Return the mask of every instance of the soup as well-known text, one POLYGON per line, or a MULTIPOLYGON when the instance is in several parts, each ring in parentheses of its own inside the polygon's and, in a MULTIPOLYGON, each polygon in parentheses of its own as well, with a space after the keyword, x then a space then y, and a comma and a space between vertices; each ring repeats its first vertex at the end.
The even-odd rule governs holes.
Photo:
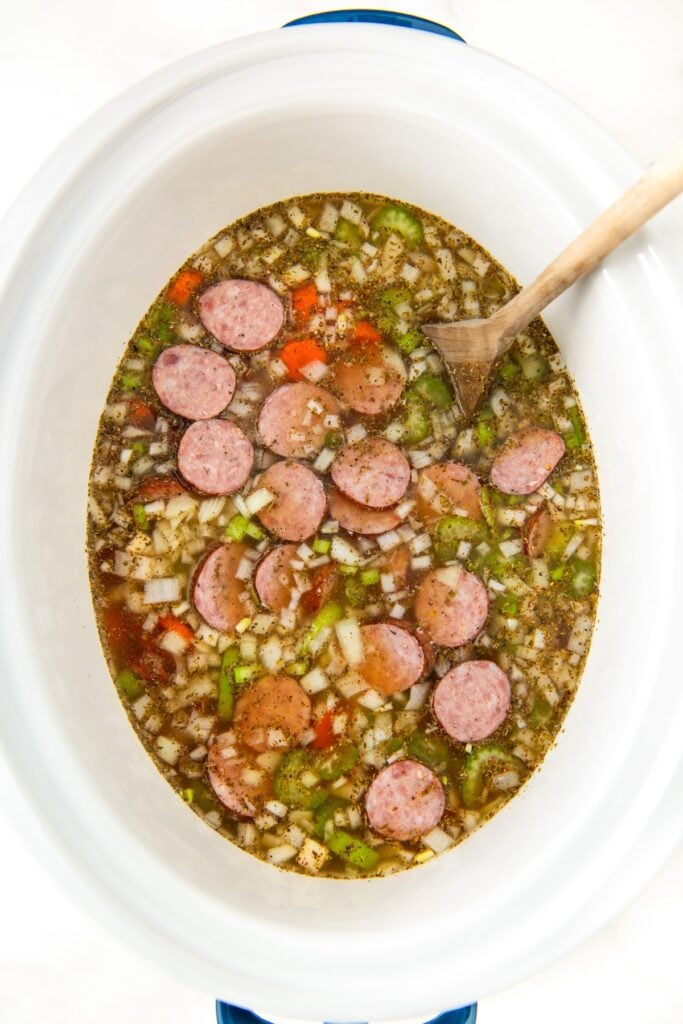
POLYGON ((420 331, 421 323, 490 315, 517 290, 513 278, 475 241, 431 213, 378 196, 325 194, 300 197, 259 210, 221 231, 185 263, 147 312, 126 348, 101 417, 90 478, 88 543, 93 597, 103 648, 129 719, 151 757, 190 809, 240 847, 274 865, 313 875, 353 878, 387 874, 423 863, 455 846, 517 793, 553 744, 580 678, 595 619, 600 548, 599 496, 591 446, 576 392, 553 339, 539 320, 520 336, 498 367, 471 424, 462 422, 443 363, 420 331))

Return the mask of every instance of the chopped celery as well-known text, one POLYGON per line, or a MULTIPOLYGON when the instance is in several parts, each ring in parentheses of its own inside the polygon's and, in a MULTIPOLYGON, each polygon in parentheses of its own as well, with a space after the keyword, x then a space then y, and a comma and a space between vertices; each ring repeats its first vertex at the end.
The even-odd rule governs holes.
POLYGON ((342 564, 337 564, 337 570, 340 574, 348 576, 352 576, 357 574, 358 570, 357 566, 342 564))
POLYGON ((334 601, 325 604, 320 610, 314 618, 301 644, 301 652, 306 654, 312 640, 316 637, 321 630, 332 625, 343 617, 344 611, 342 605, 334 601))
POLYGON ((194 788, 186 788, 182 790, 182 794, 183 800, 189 804, 192 804, 194 800, 194 788))
POLYGON ((275 774, 273 785, 275 796, 290 807, 301 809, 311 809, 317 807, 325 801, 326 795, 319 787, 307 787, 302 780, 304 775, 314 769, 314 760, 309 752, 301 749, 296 749, 285 754, 279 764, 275 774))
POLYGON ((132 508, 134 521, 137 528, 139 530, 145 531, 149 529, 149 519, 143 505, 135 503, 132 508))
POLYGON ((335 812, 348 806, 349 801, 340 797, 333 796, 328 798, 316 808, 314 815, 314 833, 317 838, 324 840, 325 836, 326 826, 333 819, 335 812))
POLYGON ((421 222, 407 209, 397 204, 388 204, 376 212, 371 219, 371 226, 377 230, 384 230, 395 231, 402 235, 411 246, 420 244, 423 238, 423 230, 421 222))
POLYGON ((524 378, 531 381, 542 382, 547 378, 550 372, 550 367, 546 359, 541 355, 537 353, 519 354, 518 359, 524 378))
POLYGON ((475 431, 478 447, 483 448, 491 444, 495 436, 495 432, 492 424, 493 414, 490 409, 486 408, 480 411, 475 426, 475 431))
POLYGON ((395 341, 400 350, 406 354, 409 354, 425 343, 425 338, 419 331, 414 329, 408 331, 401 335, 396 336, 395 341))
POLYGON ((488 743, 474 749, 467 757, 464 766, 461 787, 463 802, 467 808, 477 807, 480 803, 483 795, 487 771, 496 768, 510 768, 519 770, 521 779, 525 766, 522 761, 495 743, 488 743))
POLYGON ((366 587, 374 585, 378 583, 380 579, 380 574, 378 569, 368 569, 362 571, 360 575, 360 582, 366 587))
POLYGON ((575 405, 566 410, 569 419, 572 425, 571 429, 563 434, 563 438, 566 444, 569 449, 574 449, 582 447, 586 440, 586 436, 582 418, 577 405, 575 405))
POLYGON ((347 602, 353 607, 362 607, 367 598, 365 587, 355 576, 349 576, 344 585, 344 594, 347 602))
POLYGON ((231 721, 234 708, 234 681, 233 671, 239 660, 239 647, 235 645, 227 648, 222 655, 219 680, 217 705, 219 717, 225 721, 231 721))
POLYGON ((557 522, 552 532, 545 545, 545 550, 551 558, 561 556, 574 533, 574 527, 572 523, 568 522, 557 522))
POLYGON ((250 663, 248 664, 241 664, 235 665, 233 672, 234 677, 234 681, 237 686, 243 685, 248 682, 258 674, 260 670, 259 664, 254 663, 250 663))
POLYGON ((136 338, 134 343, 136 348, 141 354, 151 356, 155 354, 158 346, 148 337, 143 335, 136 338))
POLYGON ((230 521, 227 526, 225 532, 227 537, 237 542, 243 541, 246 534, 247 527, 249 524, 249 520, 241 514, 236 514, 230 521))
POLYGON ((417 730, 410 735, 407 745, 408 752, 415 758, 437 771, 444 771, 448 763, 450 752, 449 743, 436 734, 429 734, 417 730))
POLYGON ((550 571, 550 577, 552 581, 556 582, 562 580, 565 574, 567 566, 564 564, 562 564, 557 566, 550 571))
POLYGON ((324 781, 334 781, 353 769, 359 760, 359 751, 353 744, 345 743, 321 754, 316 760, 314 769, 324 781))
POLYGON ((126 390, 135 390, 140 387, 141 382, 139 377, 133 373, 122 372, 120 375, 119 380, 122 387, 126 390))
POLYGON ((377 302, 392 309, 396 306, 405 302, 409 302, 412 298, 411 294, 406 288, 400 287, 391 287, 380 292, 377 297, 377 302))
POLYGON ((516 596, 506 592, 498 594, 495 600, 495 606, 501 613, 509 617, 514 617, 518 615, 519 609, 519 602, 516 596))
POLYGON ((378 863, 379 857, 378 853, 367 844, 358 838, 343 830, 334 830, 327 840, 327 845, 331 851, 354 866, 366 871, 374 869, 378 863))
POLYGON ((346 219, 340 217, 335 228, 334 235, 335 240, 343 243, 354 249, 360 248, 362 237, 359 227, 346 219))
POLYGON ((501 298, 505 295, 507 290, 503 281, 497 275, 491 274, 484 279, 482 286, 482 290, 485 295, 490 298, 501 298))
POLYGON ((313 551, 318 554, 324 555, 328 553, 331 546, 331 542, 329 539, 321 538, 316 538, 313 542, 312 547, 313 551))
POLYGON ((144 442, 137 440, 132 442, 129 446, 135 458, 142 456, 146 450, 144 442))
POLYGON ((490 531, 495 535, 497 524, 492 491, 488 485, 483 485, 480 491, 480 504, 485 521, 490 531))
POLYGON ((520 373, 520 368, 512 359, 508 359, 500 365, 497 372, 498 379, 505 383, 508 383, 515 379, 520 373))
POLYGON ((570 576, 568 585, 571 595, 578 599, 586 596, 591 593, 595 586, 596 578, 596 573, 594 565, 590 562, 575 556, 569 560, 568 565, 570 576))
POLYGON ((193 803, 197 805, 204 813, 217 808, 217 802, 212 792, 206 784, 198 780, 193 780, 193 803))
POLYGON ((453 394, 450 386, 445 376, 429 372, 425 372, 418 377, 408 389, 409 393, 418 395, 430 405, 438 409, 450 409, 453 404, 453 394))
POLYGON ((248 520, 245 529, 246 536, 258 541, 264 539, 265 533, 263 529, 256 523, 252 520, 248 520))
POLYGON ((334 450, 340 447, 343 443, 343 433, 338 430, 330 430, 325 436, 324 442, 325 446, 334 450))
POLYGON ((545 726, 551 719, 553 715, 553 706, 544 698, 537 695, 528 719, 529 725, 535 728, 545 726))
POLYGON ((430 435, 432 428, 431 422, 426 405, 422 398, 418 395, 408 391, 404 397, 406 410, 402 421, 403 431, 402 439, 404 443, 411 445, 418 444, 430 435))
POLYGON ((137 699, 144 691, 144 687, 138 676, 131 669, 127 668, 120 671, 116 677, 116 684, 119 689, 126 698, 131 701, 137 699))
POLYGON ((162 303, 152 310, 148 316, 146 322, 148 330, 161 341, 165 342, 170 340, 172 336, 172 324, 174 323, 176 314, 174 307, 167 303, 162 303))
POLYGON ((299 259, 303 266, 312 271, 317 271, 323 254, 324 250, 321 244, 311 239, 306 241, 303 245, 300 246, 298 251, 299 259))
POLYGON ((309 671, 309 663, 304 658, 296 661, 292 662, 287 665, 287 674, 296 677, 302 677, 309 671))
POLYGON ((473 540, 482 530, 482 523, 467 517, 457 515, 442 518, 438 522, 435 529, 435 537, 438 542, 447 545, 456 546, 460 540, 473 540))

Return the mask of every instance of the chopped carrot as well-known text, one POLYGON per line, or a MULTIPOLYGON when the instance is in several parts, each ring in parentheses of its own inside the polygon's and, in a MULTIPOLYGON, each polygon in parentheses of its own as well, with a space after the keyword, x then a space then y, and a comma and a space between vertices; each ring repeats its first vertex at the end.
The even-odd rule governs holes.
POLYGON ((313 337, 288 342, 279 353, 279 357, 286 366, 288 371, 288 375, 291 380, 302 380, 301 368, 312 362, 317 361, 325 363, 327 359, 326 352, 313 337))
POLYGON ((296 319, 300 320, 309 319, 317 305, 317 299, 318 299, 316 287, 314 281, 309 281, 294 290, 291 295, 292 309, 296 319))
POLYGON ((148 431, 153 431, 156 423, 156 415, 149 405, 135 398, 130 400, 130 423, 138 429, 148 431))
POLYGON ((333 717, 333 710, 329 709, 323 716, 314 727, 314 737, 311 743, 312 748, 319 750, 327 748, 335 742, 336 737, 333 731, 332 721, 333 717))
POLYGON ((175 616, 168 614, 169 615, 160 616, 158 621, 164 630, 174 632, 185 640, 189 642, 194 639, 194 633, 190 627, 175 616))
POLYGON ((191 268, 187 268, 179 273, 169 287, 167 293, 168 299, 177 305, 183 306, 188 304, 194 293, 204 279, 203 274, 198 270, 191 268))
POLYGON ((382 337, 379 331, 371 324, 367 321, 360 321, 355 324, 353 339, 355 342, 370 343, 376 343, 381 341, 382 337))

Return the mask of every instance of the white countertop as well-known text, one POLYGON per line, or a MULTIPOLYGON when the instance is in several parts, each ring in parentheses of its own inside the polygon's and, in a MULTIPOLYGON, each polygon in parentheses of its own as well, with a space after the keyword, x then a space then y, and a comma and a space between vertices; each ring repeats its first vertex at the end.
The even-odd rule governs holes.
MULTIPOLYGON (((0 214, 59 141, 97 107, 139 78, 192 51, 230 37, 277 26, 290 19, 319 9, 345 5, 313 0, 206 0, 199 6, 180 0, 121 0, 106 5, 88 0, 26 0, 11 5, 6 0, 0 21, 0 133, 3 155, 0 165, 0 214)), ((473 44, 516 64, 558 88, 593 114, 645 164, 683 134, 683 3, 679 0, 574 0, 571 5, 538 0, 398 0, 395 7, 449 24, 473 44)), ((214 1020, 212 998, 189 990, 118 943, 74 906, 37 863, 0 814, 0 1021, 21 1024, 207 1024, 214 1020)), ((596 1024, 600 1022, 679 1024, 683 1018, 683 972, 679 967, 681 894, 683 890, 683 849, 679 849, 639 898, 611 924, 552 967, 480 1004, 479 1024, 596 1024)))

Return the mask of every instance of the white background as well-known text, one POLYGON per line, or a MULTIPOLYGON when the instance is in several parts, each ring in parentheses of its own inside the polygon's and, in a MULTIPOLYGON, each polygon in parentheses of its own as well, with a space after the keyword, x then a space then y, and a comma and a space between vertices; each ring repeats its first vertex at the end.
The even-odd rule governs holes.
MULTIPOLYGON (((105 5, 93 0, 0 0, 0 214, 59 141, 100 105, 141 77, 194 50, 245 33, 276 27, 293 17, 338 4, 301 0, 120 0, 105 5)), ((396 7, 439 20, 459 31, 470 44, 494 53, 554 85, 598 119, 645 164, 683 134, 683 0, 414 0, 396 0, 396 7)), ((120 945, 81 913, 46 875, 0 815, 0 1022, 6 1024, 210 1024, 214 1020, 211 996, 190 991, 120 945)), ((645 892, 609 926, 552 968, 480 1004, 479 1024, 568 1024, 600 1022, 678 1024, 683 1020, 683 972, 680 965, 680 913, 683 908, 683 850, 679 850, 645 892)))

